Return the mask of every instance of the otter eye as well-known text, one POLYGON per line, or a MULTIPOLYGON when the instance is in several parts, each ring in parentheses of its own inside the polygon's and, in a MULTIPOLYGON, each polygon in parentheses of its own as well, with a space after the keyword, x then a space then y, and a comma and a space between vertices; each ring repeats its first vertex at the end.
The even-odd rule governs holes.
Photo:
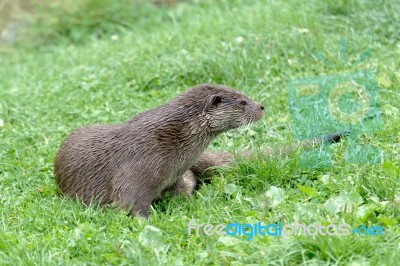
POLYGON ((247 101, 243 100, 238 103, 244 106, 247 105, 247 101))

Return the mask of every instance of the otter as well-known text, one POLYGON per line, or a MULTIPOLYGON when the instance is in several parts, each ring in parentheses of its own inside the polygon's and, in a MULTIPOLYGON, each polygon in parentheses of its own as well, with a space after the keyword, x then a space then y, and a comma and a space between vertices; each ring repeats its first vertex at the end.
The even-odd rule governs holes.
POLYGON ((151 203, 167 191, 173 194, 185 193, 191 195, 198 177, 194 174, 199 172, 189 170, 195 166, 213 138, 224 132, 260 120, 264 113, 264 108, 261 104, 230 88, 218 85, 208 84, 202 84, 192 88, 166 103, 160 106, 140 114, 123 124, 111 125, 96 125, 80 128, 67 137, 60 147, 55 159, 54 168, 56 182, 61 192, 73 198, 78 198, 85 204, 95 201, 101 205, 113 203, 126 210, 133 216, 139 215, 144 217, 148 216, 151 203))
MULTIPOLYGON (((215 167, 232 165, 236 160, 233 154, 220 151, 205 151, 211 140, 225 131, 258 121, 263 117, 264 108, 261 104, 232 89, 219 85, 203 84, 194 87, 163 105, 140 114, 123 124, 111 125, 97 125, 80 128, 67 137, 58 151, 54 165, 56 181, 61 192, 73 198, 78 198, 85 204, 95 201, 102 205, 114 203, 128 211, 132 216, 139 215, 147 218, 152 202, 168 192, 172 195, 191 195, 200 181, 205 181, 214 174, 215 167)), ((288 154, 299 147, 310 148, 326 143, 338 142, 348 132, 338 132, 279 149, 261 150, 260 155, 288 154)), ((251 158, 256 155, 249 151, 239 153, 241 157, 251 158)))

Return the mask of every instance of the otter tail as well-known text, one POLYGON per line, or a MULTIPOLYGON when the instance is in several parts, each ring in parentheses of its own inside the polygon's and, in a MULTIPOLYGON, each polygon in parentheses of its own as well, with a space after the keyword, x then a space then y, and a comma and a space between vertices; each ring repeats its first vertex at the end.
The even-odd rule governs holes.
MULTIPOLYGON (((229 166, 233 164, 235 160, 235 155, 228 152, 216 151, 205 151, 201 156, 197 162, 190 169, 198 179, 198 177, 207 178, 213 175, 215 167, 224 166, 229 166)), ((272 148, 262 149, 259 153, 264 156, 279 155, 287 155, 299 148, 304 149, 309 149, 318 147, 324 144, 330 144, 340 142, 343 137, 349 135, 349 131, 344 131, 325 135, 309 140, 305 140, 291 145, 279 148, 272 148)), ((250 158, 259 154, 251 151, 250 151, 244 151, 240 152, 240 156, 246 158, 250 158)))

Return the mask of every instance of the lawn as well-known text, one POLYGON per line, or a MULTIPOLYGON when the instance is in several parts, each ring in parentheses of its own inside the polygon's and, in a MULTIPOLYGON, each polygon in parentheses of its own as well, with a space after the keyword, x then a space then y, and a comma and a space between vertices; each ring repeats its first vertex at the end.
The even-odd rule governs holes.
POLYGON ((192 0, 169 5, 153 5, 145 2, 85 0, 78 5, 75 1, 55 1, 51 6, 36 6, 27 12, 28 22, 19 24, 18 37, 12 44, 2 42, 0 53, 0 265, 156 265, 160 264, 173 265, 396 265, 400 260, 400 88, 400 1, 290 0, 286 1, 192 0), (378 92, 376 111, 381 123, 378 129, 357 134, 357 143, 373 146, 380 151, 379 160, 371 163, 349 161, 347 156, 354 144, 350 138, 330 147, 333 165, 320 168, 303 167, 301 149, 288 156, 267 157, 252 161, 239 159, 235 167, 218 171, 210 184, 205 184, 190 198, 166 196, 153 205, 149 219, 131 218, 125 212, 93 205, 88 207, 58 194, 53 172, 53 162, 59 145, 71 131, 84 125, 103 123, 122 123, 139 113, 162 104, 190 87, 200 83, 224 84, 240 91, 265 105, 265 115, 261 122, 219 136, 209 148, 213 150, 239 151, 293 143, 296 139, 293 133, 294 117, 291 113, 288 89, 292 79, 309 80, 313 77, 332 76, 369 70, 378 92), (193 218, 197 224, 253 224, 259 221, 265 224, 347 224, 353 228, 379 226, 383 229, 383 235, 306 236, 300 233, 289 237, 255 236, 250 240, 245 236, 196 235, 193 229, 189 235, 188 224, 193 218))

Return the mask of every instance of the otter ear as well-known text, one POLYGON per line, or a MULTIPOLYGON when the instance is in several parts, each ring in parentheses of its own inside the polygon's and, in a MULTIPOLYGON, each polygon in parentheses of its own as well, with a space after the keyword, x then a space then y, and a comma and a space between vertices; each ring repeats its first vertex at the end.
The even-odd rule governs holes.
POLYGON ((217 95, 214 95, 212 100, 212 104, 210 105, 217 105, 222 101, 221 96, 217 95))
POLYGON ((213 106, 217 106, 222 100, 222 99, 220 95, 216 94, 217 95, 210 95, 205 101, 202 109, 203 113, 204 114, 207 110, 213 106))

